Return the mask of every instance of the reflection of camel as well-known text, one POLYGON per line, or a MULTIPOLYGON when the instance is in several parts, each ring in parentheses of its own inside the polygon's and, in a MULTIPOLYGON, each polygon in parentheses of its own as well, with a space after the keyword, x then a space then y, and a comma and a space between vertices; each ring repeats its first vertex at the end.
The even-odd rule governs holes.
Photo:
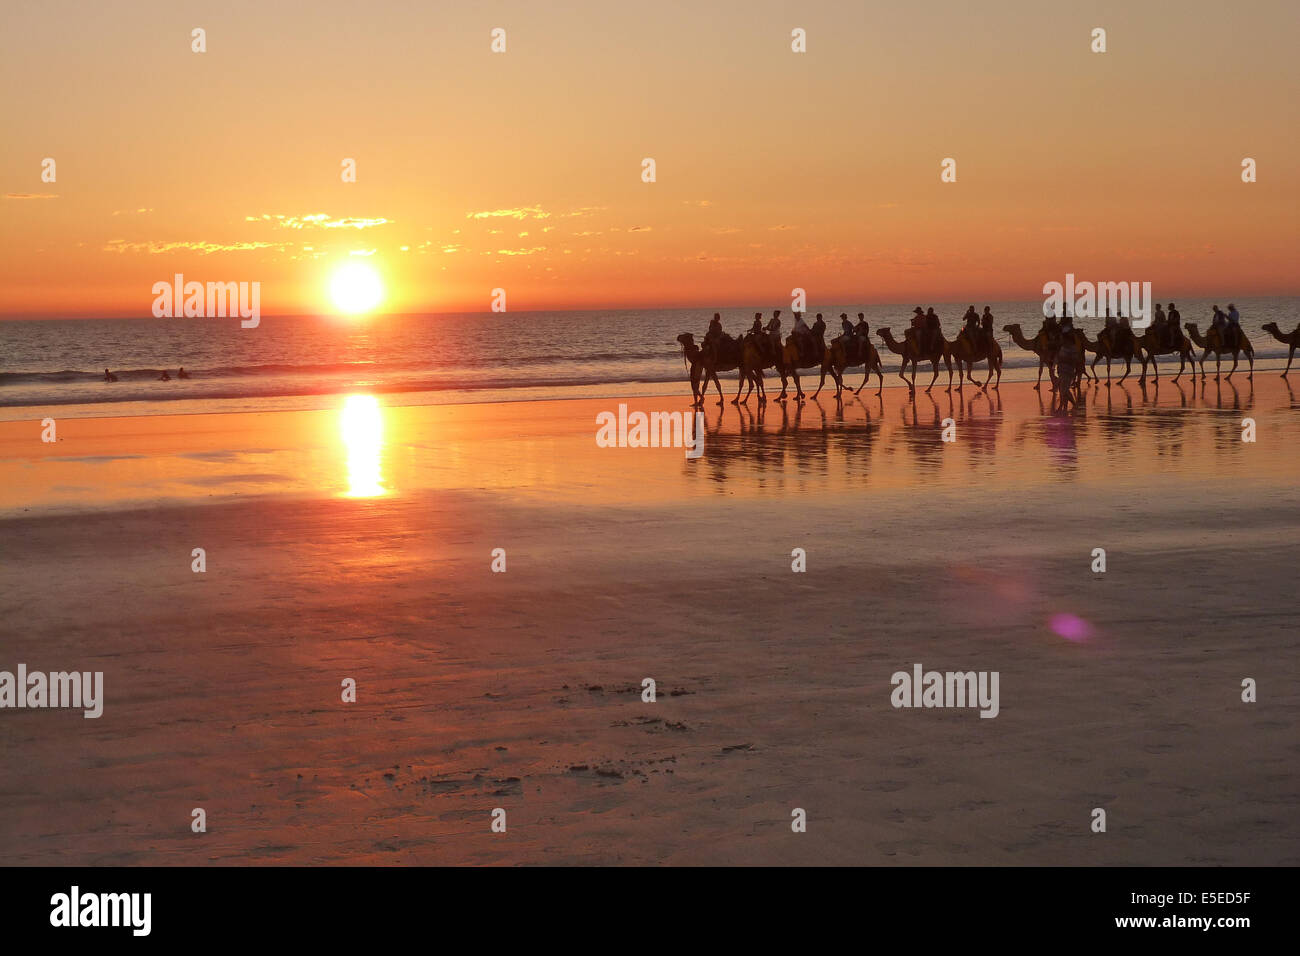
POLYGON ((987 387, 996 372, 997 382, 992 386, 999 389, 1002 366, 1002 350, 990 330, 987 340, 981 331, 976 342, 964 328, 950 345, 950 351, 958 366, 958 387, 961 388, 963 367, 967 378, 982 389, 987 387), (981 386, 973 377, 973 365, 981 361, 989 361, 989 375, 981 386))
POLYGON ((796 401, 801 402, 807 400, 802 390, 798 374, 799 368, 820 368, 826 352, 824 340, 825 323, 820 314, 810 328, 811 336, 811 346, 806 355, 801 353, 796 337, 793 333, 787 337, 785 344, 778 352, 776 367, 782 379, 782 390, 776 401, 786 400, 787 376, 793 377, 796 388, 796 401))
POLYGON ((1300 346, 1300 324, 1289 333, 1283 334, 1276 323, 1270 322, 1262 326, 1263 331, 1270 333, 1276 339, 1290 347, 1286 369, 1282 374, 1282 378, 1287 378, 1297 347, 1300 346))
POLYGON ((879 384, 877 395, 883 390, 883 373, 880 355, 865 333, 854 336, 852 343, 846 345, 843 335, 834 339, 826 352, 821 369, 821 377, 818 388, 812 397, 816 398, 824 384, 827 371, 830 371, 836 386, 836 397, 839 398, 843 387, 843 373, 849 368, 864 366, 864 376, 862 384, 853 392, 856 396, 866 385, 873 370, 877 374, 879 384))
POLYGON ((1022 349, 1036 355, 1039 359, 1038 376, 1034 389, 1040 389, 1043 370, 1047 368, 1050 381, 1055 385, 1055 374, 1052 364, 1053 353, 1046 332, 1040 331, 1032 341, 1025 339, 1021 325, 1016 323, 1003 326, 1003 331, 1010 334, 1014 343, 1022 349))
POLYGON ((1216 356, 1216 381, 1220 377, 1222 355, 1226 352, 1231 352, 1234 360, 1232 368, 1226 376, 1229 380, 1239 365, 1239 353, 1244 352, 1250 364, 1250 370, 1246 378, 1253 379, 1253 349, 1242 328, 1237 328, 1236 342, 1231 347, 1224 345, 1220 330, 1212 326, 1204 339, 1200 334, 1196 323, 1185 323, 1184 326, 1195 345, 1204 349, 1200 362, 1202 379, 1207 378, 1204 368, 1205 360, 1212 350, 1216 356))
POLYGON ((723 405, 723 397, 717 372, 735 370, 740 367, 740 353, 739 342, 725 335, 721 344, 716 348, 701 350, 690 333, 683 333, 676 338, 682 346, 684 355, 689 364, 694 407, 702 407, 710 379, 714 382, 718 395, 718 405, 723 405), (703 383, 699 382, 703 373, 703 383))
MULTIPOLYGON (((1167 346, 1154 328, 1148 327, 1137 341, 1140 350, 1145 352, 1153 369, 1153 376, 1158 381, 1158 365, 1155 357, 1164 354, 1178 354, 1180 358, 1180 368, 1178 374, 1173 377, 1172 382, 1177 383, 1187 364, 1192 365, 1194 375, 1196 365, 1192 342, 1176 324, 1170 323, 1165 329, 1172 338, 1167 346)), ((1146 376, 1146 361, 1144 358, 1142 374, 1138 384, 1144 384, 1146 376)))
POLYGON ((941 358, 948 370, 948 391, 952 391, 952 358, 949 343, 941 334, 939 347, 928 352, 922 350, 915 335, 906 335, 904 342, 900 343, 895 340, 889 327, 876 331, 891 351, 902 356, 899 375, 909 386, 910 391, 915 392, 915 379, 919 365, 919 360, 931 361, 934 374, 925 391, 929 393, 937 380, 939 372, 939 362, 941 358), (904 372, 910 362, 913 366, 913 378, 909 381, 904 372))

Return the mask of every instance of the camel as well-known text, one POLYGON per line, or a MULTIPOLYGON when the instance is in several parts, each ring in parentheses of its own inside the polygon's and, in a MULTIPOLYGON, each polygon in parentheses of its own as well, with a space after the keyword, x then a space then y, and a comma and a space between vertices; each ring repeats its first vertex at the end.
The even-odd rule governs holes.
POLYGON ((1100 358, 1105 357, 1107 370, 1107 385, 1111 382, 1111 363, 1113 359, 1123 359, 1126 363, 1125 373, 1118 381, 1122 383, 1131 373, 1131 367, 1134 357, 1143 363, 1142 381, 1145 379, 1147 360, 1135 335, 1129 326, 1120 324, 1105 327, 1099 332, 1095 348, 1096 355, 1091 366, 1095 376, 1095 365, 1100 358))
POLYGON ((782 380, 782 390, 775 400, 786 401, 788 388, 787 377, 793 377, 796 388, 796 401, 801 402, 806 400, 799 381, 798 368, 821 368, 826 352, 824 340, 825 323, 820 314, 810 328, 812 340, 810 355, 801 356, 794 334, 787 337, 783 346, 777 350, 775 367, 782 380))
MULTIPOLYGON (((1187 365, 1192 365, 1194 375, 1196 364, 1192 343, 1180 328, 1170 323, 1169 330, 1173 335, 1172 344, 1167 346, 1162 341, 1155 328, 1149 327, 1145 329, 1142 336, 1136 340, 1140 349, 1145 352, 1153 369, 1153 375, 1157 382, 1159 378, 1156 356, 1166 354, 1178 354, 1180 358, 1180 368, 1178 374, 1173 377, 1172 382, 1177 383, 1187 365)), ((1139 385, 1146 383, 1146 361, 1144 360, 1142 374, 1139 379, 1139 385)))
POLYGON ((1294 330, 1285 334, 1281 333, 1276 323, 1272 322, 1263 325, 1262 330, 1269 333, 1275 338, 1290 347, 1286 370, 1282 373, 1281 378, 1287 378, 1297 348, 1300 344, 1300 323, 1294 330))
POLYGON ((769 332, 751 332, 745 334, 741 340, 741 357, 739 369, 742 381, 748 380, 751 386, 742 399, 740 395, 741 382, 738 382, 737 397, 733 400, 733 404, 747 403, 750 395, 757 384, 760 407, 767 401, 762 373, 763 369, 776 367, 776 348, 769 338, 769 332))
POLYGON ((682 346, 684 357, 689 364, 694 407, 702 407, 710 378, 714 383, 718 393, 720 407, 724 402, 717 371, 734 371, 740 367, 740 349, 738 341, 725 334, 720 348, 703 350, 696 345, 692 333, 683 333, 676 338, 682 346), (703 373, 703 384, 699 383, 703 373))
POLYGON ((1051 346, 1046 333, 1040 330, 1032 341, 1025 339, 1021 325, 1016 323, 1003 326, 1003 331, 1010 334, 1014 343, 1019 347, 1034 354, 1039 358, 1038 377, 1033 389, 1040 389, 1043 370, 1047 368, 1050 382, 1055 386, 1055 373, 1052 360, 1054 351, 1051 346))
POLYGON ((839 400, 843 387, 843 375, 846 369, 864 365, 864 378, 862 384, 853 392, 856 396, 866 385, 873 370, 877 374, 879 384, 877 395, 883 392, 883 369, 879 352, 869 340, 869 327, 865 321, 859 323, 857 333, 852 343, 845 343, 843 335, 835 338, 827 349, 821 366, 821 379, 817 390, 813 395, 814 400, 823 388, 827 370, 831 373, 836 386, 835 396, 839 400))
POLYGON ((1253 379, 1253 349, 1243 330, 1238 327, 1236 345, 1232 347, 1224 346, 1219 329, 1211 326, 1206 337, 1201 336, 1196 323, 1183 323, 1192 341, 1196 346, 1204 349, 1200 362, 1202 380, 1206 378, 1204 365, 1210 351, 1214 351, 1216 356, 1216 382, 1220 378, 1222 354, 1230 351, 1234 360, 1232 368, 1226 377, 1229 381, 1238 366, 1240 353, 1244 352, 1249 361, 1250 369, 1246 378, 1253 379))
POLYGON ((958 389, 962 387, 963 366, 965 366, 965 375, 973 384, 978 385, 981 389, 986 388, 996 372, 997 381, 993 386, 996 390, 999 386, 1002 368, 1002 349, 990 332, 987 341, 981 333, 978 341, 971 339, 964 328, 950 345, 950 349, 958 367, 958 389), (980 361, 989 361, 989 374, 981 386, 973 377, 973 365, 980 361))
POLYGON ((942 359, 948 370, 948 382, 947 391, 952 391, 952 357, 950 345, 944 337, 940 337, 941 344, 939 348, 929 353, 923 353, 918 345, 915 336, 907 335, 902 343, 897 342, 892 335, 891 329, 886 328, 876 331, 891 351, 902 356, 899 375, 909 386, 910 391, 915 392, 915 380, 920 360, 924 359, 932 363, 934 374, 931 382, 924 391, 929 393, 937 380, 939 372, 939 361, 942 359), (909 362, 914 366, 913 378, 909 381, 904 373, 909 362))

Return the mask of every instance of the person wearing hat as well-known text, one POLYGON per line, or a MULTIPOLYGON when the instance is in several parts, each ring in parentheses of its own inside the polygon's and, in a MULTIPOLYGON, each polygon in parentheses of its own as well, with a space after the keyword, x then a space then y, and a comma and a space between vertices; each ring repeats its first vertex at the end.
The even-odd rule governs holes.
POLYGON ((848 348, 852 346, 856 333, 854 325, 850 322, 846 313, 841 313, 841 320, 845 346, 848 348))

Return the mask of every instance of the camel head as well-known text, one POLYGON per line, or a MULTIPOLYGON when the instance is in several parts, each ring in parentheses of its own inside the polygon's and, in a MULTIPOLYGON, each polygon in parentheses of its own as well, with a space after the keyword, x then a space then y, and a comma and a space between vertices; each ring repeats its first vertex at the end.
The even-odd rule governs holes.
POLYGON ((1003 326, 1002 330, 1007 333, 1014 334, 1021 332, 1021 325, 1018 323, 1011 323, 1003 326))
POLYGON ((1277 323, 1273 322, 1269 322, 1262 325, 1262 330, 1280 337, 1281 333, 1277 323))

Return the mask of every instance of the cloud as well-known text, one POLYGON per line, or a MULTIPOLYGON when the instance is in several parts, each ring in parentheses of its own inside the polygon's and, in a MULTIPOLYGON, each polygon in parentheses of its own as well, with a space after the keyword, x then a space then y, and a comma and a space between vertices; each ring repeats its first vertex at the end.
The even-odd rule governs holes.
POLYGON ((3 197, 7 200, 31 200, 54 199, 60 198, 57 194, 41 194, 19 193, 8 193, 3 197))
POLYGON ((632 226, 626 231, 631 232, 646 232, 653 231, 653 227, 647 226, 632 226))
POLYGON ((361 229, 372 228, 389 224, 394 221, 383 217, 368 218, 348 217, 333 219, 327 214, 322 213, 303 216, 292 216, 264 214, 260 216, 245 216, 245 222, 267 221, 281 227, 300 230, 314 228, 336 229, 343 228, 361 229))
POLYGON ((161 254, 178 250, 188 250, 204 255, 220 252, 230 252, 251 251, 265 248, 284 249, 285 243, 256 242, 216 243, 201 241, 173 241, 169 242, 155 241, 132 242, 122 239, 113 239, 102 247, 103 251, 119 253, 134 252, 145 252, 151 254, 161 254))
POLYGON ((117 210, 113 211, 112 215, 115 216, 126 214, 142 214, 154 212, 153 208, 138 208, 133 210, 117 210))
POLYGON ((541 219, 550 218, 551 213, 547 212, 539 205, 500 209, 467 213, 466 218, 475 219, 500 218, 508 217, 520 220, 528 218, 541 219))
POLYGON ((512 250, 502 249, 496 251, 500 255, 514 256, 527 255, 531 255, 536 253, 545 251, 546 246, 538 246, 525 249, 512 250))
POLYGON ((709 200, 683 200, 682 203, 688 205, 699 207, 708 207, 714 205, 713 201, 709 200))

